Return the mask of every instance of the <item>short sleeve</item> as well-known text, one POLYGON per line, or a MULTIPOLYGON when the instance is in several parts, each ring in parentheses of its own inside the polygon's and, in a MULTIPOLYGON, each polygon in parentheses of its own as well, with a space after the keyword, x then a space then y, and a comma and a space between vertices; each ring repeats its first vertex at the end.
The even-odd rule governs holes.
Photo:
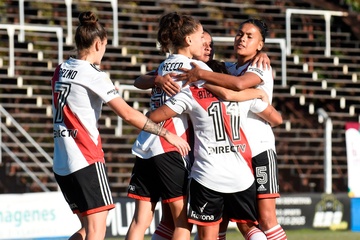
POLYGON ((260 99, 254 99, 251 105, 250 110, 254 113, 258 113, 262 112, 267 108, 269 104, 268 103, 263 101, 260 99))
POLYGON ((106 103, 117 97, 121 97, 118 91, 113 83, 106 73, 102 72, 99 72, 96 77, 94 77, 88 85, 89 88, 100 97, 102 98, 105 103, 106 103))
POLYGON ((184 112, 192 109, 192 96, 190 88, 188 86, 184 88, 181 91, 170 98, 164 103, 175 112, 178 114, 182 114, 184 112))

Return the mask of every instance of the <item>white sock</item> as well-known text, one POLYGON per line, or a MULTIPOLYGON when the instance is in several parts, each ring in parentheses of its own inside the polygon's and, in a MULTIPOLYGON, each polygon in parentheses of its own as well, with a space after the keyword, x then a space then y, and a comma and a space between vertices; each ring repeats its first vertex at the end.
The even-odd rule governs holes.
POLYGON ((160 222, 155 231, 153 235, 152 236, 151 240, 171 240, 173 235, 174 229, 171 228, 167 226, 162 222, 160 222))
POLYGON ((246 234, 245 239, 246 240, 267 240, 267 239, 264 233, 259 229, 255 227, 253 228, 246 234))
POLYGON ((287 237, 285 232, 282 227, 279 224, 275 226, 268 230, 264 231, 265 235, 266 235, 268 240, 287 240, 287 237))
POLYGON ((226 240, 226 232, 222 232, 218 234, 218 236, 217 240, 226 240))

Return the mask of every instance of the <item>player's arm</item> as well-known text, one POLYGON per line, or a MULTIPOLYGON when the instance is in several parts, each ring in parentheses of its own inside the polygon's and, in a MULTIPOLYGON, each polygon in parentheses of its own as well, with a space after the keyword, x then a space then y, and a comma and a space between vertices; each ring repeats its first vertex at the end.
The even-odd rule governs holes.
POLYGON ((204 87, 215 95, 219 98, 224 100, 227 101, 234 101, 239 102, 258 98, 262 99, 264 101, 268 102, 268 98, 266 93, 263 90, 254 88, 249 88, 244 90, 238 91, 231 90, 226 88, 211 84, 206 83, 205 85, 204 83, 204 87))
POLYGON ((281 114, 270 104, 266 92, 260 89, 255 89, 251 88, 240 91, 235 91, 209 84, 205 84, 204 87, 220 98, 227 101, 235 101, 239 102, 258 98, 264 102, 269 103, 267 107, 263 112, 255 113, 266 121, 273 127, 280 125, 283 121, 281 114))
POLYGON ((256 114, 259 116, 270 124, 271 127, 274 127, 279 125, 283 123, 283 120, 280 112, 278 112, 270 103, 267 108, 263 111, 256 114))
POLYGON ((170 96, 174 95, 178 92, 180 91, 180 86, 175 82, 174 81, 172 77, 176 75, 175 73, 172 73, 162 76, 159 75, 154 72, 150 72, 150 73, 145 75, 141 75, 135 79, 134 84, 134 86, 140 89, 147 89, 155 87, 153 86, 158 86, 164 90, 166 94, 170 96))
POLYGON ((159 123, 166 120, 171 118, 177 115, 177 113, 170 108, 165 104, 155 110, 147 113, 148 118, 152 120, 153 122, 158 123, 159 123))
POLYGON ((204 80, 210 83, 230 89, 237 91, 243 90, 258 85, 262 82, 261 78, 255 74, 246 72, 244 75, 238 76, 234 76, 226 74, 214 72, 202 69, 196 63, 192 62, 193 68, 189 69, 181 68, 180 70, 184 72, 184 73, 177 75, 176 78, 178 80, 187 80, 186 85, 199 80, 204 80))
POLYGON ((183 139, 175 134, 171 133, 165 128, 157 124, 152 121, 147 117, 140 112, 131 107, 120 97, 116 97, 107 103, 117 115, 121 117, 125 121, 138 128, 150 133, 155 134, 162 137, 167 141, 178 149, 179 153, 183 155, 183 156, 187 155, 190 148, 189 144, 183 139))
POLYGON ((154 71, 153 71, 143 75, 141 75, 135 79, 134 84, 134 86, 140 89, 144 89, 144 90, 152 88, 155 86, 155 81, 156 75, 154 71))

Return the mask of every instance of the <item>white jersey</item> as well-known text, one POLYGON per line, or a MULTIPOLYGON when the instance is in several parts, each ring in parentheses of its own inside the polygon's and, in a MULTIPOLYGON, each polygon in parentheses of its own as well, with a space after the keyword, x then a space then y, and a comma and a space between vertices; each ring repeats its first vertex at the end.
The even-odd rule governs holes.
POLYGON ((179 114, 185 113, 189 114, 194 130, 195 139, 194 152, 194 156, 195 160, 191 170, 191 177, 204 186, 215 191, 226 193, 231 193, 245 190, 253 184, 254 180, 251 161, 252 157, 251 150, 243 130, 246 124, 246 117, 250 109, 259 112, 263 111, 268 105, 260 100, 254 100, 242 102, 231 102, 221 101, 204 88, 194 86, 183 88, 183 91, 177 94, 167 101, 166 105, 179 114))
MULTIPOLYGON (((246 129, 246 133, 252 150, 253 156, 255 156, 269 149, 275 150, 275 139, 273 131, 270 125, 256 114, 250 111, 248 115, 248 128, 246 129)), ((255 66, 251 66, 249 62, 238 68, 236 63, 226 63, 227 68, 230 74, 234 76, 238 76, 242 75, 246 72, 253 73, 257 75, 262 79, 262 83, 256 87, 263 90, 267 93, 270 103, 272 102, 273 92, 273 86, 274 82, 271 67, 264 70, 255 66)))
POLYGON ((104 162, 104 154, 102 149, 102 145, 97 123, 101 113, 103 103, 111 100, 119 96, 118 92, 109 77, 95 66, 86 61, 71 58, 56 68, 52 81, 53 103, 52 108, 53 112, 54 156, 54 162, 53 169, 56 174, 65 176, 96 162, 104 162))
MULTIPOLYGON (((166 140, 159 136, 142 131, 139 135, 134 144, 132 149, 132 153, 141 158, 146 159, 171 151, 178 151, 177 148, 167 142, 166 140)), ((212 71, 204 62, 191 59, 183 55, 177 54, 172 54, 165 61, 161 63, 156 74, 163 76, 169 73, 182 73, 177 69, 182 68, 192 69, 191 62, 195 62, 199 66, 204 69, 212 71)), ((167 120, 162 123, 165 128, 171 132, 181 137, 186 140, 188 140, 188 128, 189 124, 187 115, 179 115, 167 120)), ((170 98, 161 88, 155 86, 152 90, 150 104, 152 111, 163 105, 168 98, 170 98)), ((177 81, 181 88, 185 82, 177 81)))

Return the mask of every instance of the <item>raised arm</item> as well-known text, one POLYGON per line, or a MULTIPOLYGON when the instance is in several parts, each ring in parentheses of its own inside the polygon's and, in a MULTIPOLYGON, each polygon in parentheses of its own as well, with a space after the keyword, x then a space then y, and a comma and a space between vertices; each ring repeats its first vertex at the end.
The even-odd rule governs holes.
POLYGON ((155 80, 156 76, 154 72, 150 72, 150 73, 143 75, 141 75, 135 79, 134 84, 134 86, 140 89, 144 89, 144 90, 152 88, 155 86, 155 80))
POLYGON ((210 83, 224 87, 230 89, 237 91, 243 90, 252 87, 256 86, 262 82, 261 78, 255 74, 251 73, 246 73, 241 76, 234 76, 226 74, 208 71, 200 68, 196 63, 190 63, 193 65, 193 69, 189 69, 181 68, 184 73, 177 75, 176 78, 178 80, 187 80, 187 84, 200 80, 205 80, 210 83))
POLYGON ((136 78, 134 82, 134 86, 140 89, 147 89, 152 88, 156 85, 163 89, 167 95, 171 96, 176 94, 176 93, 180 91, 180 86, 174 81, 172 77, 173 77, 177 74, 172 73, 162 76, 155 74, 155 72, 151 72, 145 75, 141 75, 137 78, 136 78))
POLYGON ((267 95, 264 91, 260 89, 250 88, 240 91, 236 91, 232 90, 212 84, 207 83, 203 85, 205 88, 221 99, 225 100, 226 101, 234 101, 239 102, 258 98, 261 99, 266 102, 269 102, 267 95))
POLYGON ((140 112, 130 107, 122 98, 118 97, 108 102, 108 104, 116 114, 122 118, 125 121, 138 128, 148 132, 163 137, 167 141, 178 149, 180 154, 184 156, 187 155, 190 148, 189 144, 183 139, 175 134, 171 133, 166 129, 152 121, 140 112))
POLYGON ((266 121, 273 127, 280 125, 283 121, 281 114, 270 104, 269 105, 269 100, 267 95, 265 91, 258 89, 251 88, 240 91, 235 91, 231 90, 211 84, 204 84, 204 87, 220 98, 227 101, 235 101, 239 102, 254 99, 260 99, 268 104, 267 108, 262 112, 256 114, 260 117, 266 121))

